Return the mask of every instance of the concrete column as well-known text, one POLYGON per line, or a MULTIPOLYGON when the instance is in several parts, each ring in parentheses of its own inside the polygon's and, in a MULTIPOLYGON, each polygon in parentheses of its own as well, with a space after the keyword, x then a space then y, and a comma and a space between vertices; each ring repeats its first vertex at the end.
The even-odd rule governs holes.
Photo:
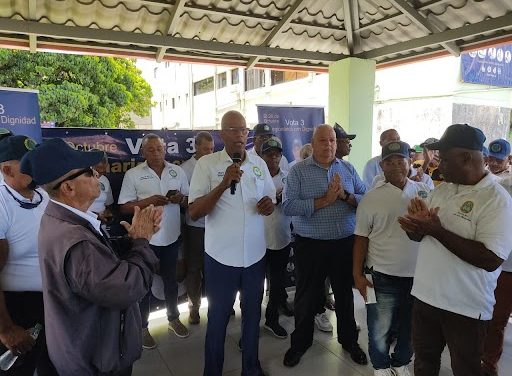
POLYGON ((355 167, 360 175, 366 162, 371 158, 373 125, 373 110, 376 61, 356 58, 347 58, 329 65, 329 97, 328 120, 332 126, 336 121, 349 133, 358 135, 352 142, 352 150, 348 159, 355 167))

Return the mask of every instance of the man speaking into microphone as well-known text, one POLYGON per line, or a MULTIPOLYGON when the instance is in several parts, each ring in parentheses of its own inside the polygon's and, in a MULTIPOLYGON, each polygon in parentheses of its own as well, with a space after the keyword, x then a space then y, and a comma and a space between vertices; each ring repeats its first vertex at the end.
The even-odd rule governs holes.
POLYGON ((245 150, 249 130, 242 114, 236 111, 229 111, 222 117, 220 134, 225 146, 223 150, 203 157, 197 161, 191 181, 189 193, 189 213, 193 221, 205 216, 205 254, 204 267, 205 289, 208 300, 208 321, 205 345, 205 357, 204 376, 221 376, 223 369, 225 333, 237 290, 243 295, 242 305, 243 326, 242 331, 242 376, 264 376, 258 358, 259 326, 265 271, 265 262, 264 257, 266 249, 263 217, 273 213, 276 193, 273 182, 265 162, 260 157, 248 154, 245 150))

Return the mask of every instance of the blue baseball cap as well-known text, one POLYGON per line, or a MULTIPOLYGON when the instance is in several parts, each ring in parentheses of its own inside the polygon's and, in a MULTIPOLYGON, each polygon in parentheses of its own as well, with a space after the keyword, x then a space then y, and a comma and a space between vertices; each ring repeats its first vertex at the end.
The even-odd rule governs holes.
POLYGON ((24 155, 28 152, 36 147, 36 142, 32 139, 24 135, 14 135, 2 139, 0 142, 0 163, 3 162, 17 160, 17 161, 21 160, 24 155))
POLYGON ((508 157, 511 153, 511 146, 509 142, 507 140, 503 139, 499 139, 492 141, 489 145, 488 152, 488 156, 493 157, 500 160, 504 160, 508 158, 508 157))
POLYGON ((13 133, 9 130, 5 128, 0 128, 0 140, 4 139, 5 138, 13 135, 13 133))
POLYGON ((100 151, 80 151, 73 148, 60 138, 53 138, 45 141, 33 150, 27 153, 21 160, 20 171, 25 174, 30 175, 36 184, 41 185, 54 181, 75 169, 82 169, 94 166, 100 162, 104 157, 104 153, 100 151))
POLYGON ((409 150, 411 149, 409 144, 405 142, 399 141, 394 141, 387 144, 382 147, 381 160, 384 160, 389 157, 395 155, 401 156, 405 158, 409 158, 410 157, 409 150))
POLYGON ((489 151, 487 147, 483 146, 482 148, 482 152, 484 157, 488 157, 489 155, 489 151))
POLYGON ((427 148, 430 150, 439 150, 444 151, 453 148, 459 148, 482 151, 483 145, 486 139, 485 135, 480 129, 470 126, 467 124, 453 124, 447 128, 439 141, 427 144, 427 148))
POLYGON ((265 135, 273 135, 273 131, 270 125, 261 123, 260 124, 256 124, 254 128, 253 129, 253 137, 255 137, 265 135))

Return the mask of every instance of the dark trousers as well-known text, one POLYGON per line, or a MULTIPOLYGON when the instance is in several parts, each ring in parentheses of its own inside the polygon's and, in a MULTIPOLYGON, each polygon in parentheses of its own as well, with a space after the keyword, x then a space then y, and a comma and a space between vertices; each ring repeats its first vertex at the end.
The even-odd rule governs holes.
POLYGON ((471 318, 434 307, 415 298, 413 310, 413 324, 412 333, 415 358, 414 363, 414 376, 435 376, 439 375, 441 359, 441 354, 447 344, 450 352, 451 365, 454 376, 481 376, 481 370, 480 361, 488 322, 471 318))
POLYGON ((98 376, 131 376, 132 374, 132 366, 130 366, 120 371, 112 373, 99 373, 98 376))
POLYGON ((497 282, 497 286, 494 293, 496 301, 494 308, 492 320, 490 321, 486 338, 484 344, 484 351, 482 359, 482 368, 492 374, 497 372, 497 364, 501 356, 503 350, 504 334, 509 318, 512 312, 512 272, 507 272, 503 271, 500 275, 497 282))
POLYGON ((314 318, 318 307, 319 293, 324 291, 324 283, 326 276, 329 276, 336 303, 335 312, 336 312, 338 341, 344 347, 350 347, 357 343, 358 334, 354 317, 354 308, 352 287, 353 283, 352 272, 352 258, 353 236, 337 240, 318 240, 296 236, 296 245, 295 250, 296 268, 295 321, 295 329, 291 336, 291 347, 296 351, 305 351, 313 344, 314 318))
POLYGON ((258 357, 259 330, 259 323, 261 315, 261 305, 263 294, 265 270, 265 258, 249 267, 232 267, 221 264, 205 253, 205 288, 208 301, 208 320, 205 344, 205 359, 204 376, 221 376, 223 371, 224 353, 226 330, 238 289, 244 297, 241 303, 242 313, 242 376, 261 376, 261 369, 258 357))
MULTIPOLYGON (((5 304, 11 318, 15 324, 26 329, 33 327, 38 323, 44 325, 44 314, 43 297, 42 292, 10 292, 4 291, 5 304)), ((35 345, 30 352, 23 356, 18 358, 15 364, 7 371, 0 371, 0 375, 19 376, 32 376, 37 368, 38 376, 43 376, 58 375, 50 360, 48 354, 46 344, 44 328, 39 334, 35 345)))
MULTIPOLYGON (((180 237, 177 241, 167 246, 158 246, 150 245, 151 248, 160 261, 160 274, 163 282, 168 320, 173 321, 179 317, 179 311, 177 306, 178 292, 178 284, 176 280, 176 267, 179 248, 181 241, 180 237)), ((138 305, 141 313, 142 324, 143 328, 147 328, 150 309, 150 305, 152 294, 150 290, 138 305)))
POLYGON ((265 314, 266 323, 277 323, 279 318, 278 307, 286 305, 286 295, 285 284, 286 270, 289 258, 290 250, 290 245, 288 245, 280 250, 273 250, 267 249, 266 254, 266 267, 267 281, 270 287, 269 298, 265 314))
POLYGON ((197 311, 200 308, 201 302, 202 280, 203 276, 204 254, 204 237, 205 229, 200 227, 186 226, 185 244, 184 253, 187 270, 185 280, 185 284, 189 301, 189 309, 197 311))

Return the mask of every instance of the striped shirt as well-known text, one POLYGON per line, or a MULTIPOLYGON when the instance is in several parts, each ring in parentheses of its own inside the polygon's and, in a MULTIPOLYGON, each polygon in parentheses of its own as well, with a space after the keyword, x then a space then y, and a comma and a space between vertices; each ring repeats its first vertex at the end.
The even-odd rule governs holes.
POLYGON ((328 240, 339 239, 354 235, 356 208, 339 199, 333 204, 315 211, 314 206, 314 199, 321 197, 326 193, 330 181, 336 172, 340 175, 343 187, 348 192, 354 195, 358 204, 367 189, 360 178, 354 168, 350 163, 336 158, 328 168, 324 168, 315 161, 312 156, 292 166, 290 170, 283 194, 283 209, 285 214, 292 217, 292 221, 295 233, 301 236, 321 240, 328 240))

